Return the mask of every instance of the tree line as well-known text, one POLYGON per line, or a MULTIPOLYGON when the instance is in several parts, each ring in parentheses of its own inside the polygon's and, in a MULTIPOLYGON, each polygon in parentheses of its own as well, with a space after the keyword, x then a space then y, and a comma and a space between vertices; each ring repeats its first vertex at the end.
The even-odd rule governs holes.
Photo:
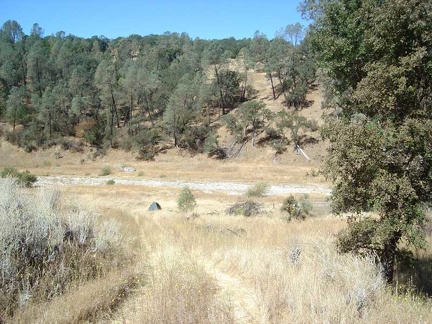
POLYGON ((263 115, 264 104, 256 102, 256 91, 248 81, 248 71, 257 67, 266 73, 272 85, 274 100, 283 95, 285 104, 297 110, 306 103, 306 93, 315 76, 315 64, 305 35, 306 29, 299 24, 291 25, 277 33, 276 37, 270 40, 258 31, 252 38, 212 40, 192 39, 185 33, 166 33, 162 35, 135 35, 113 39, 102 37, 82 38, 60 32, 45 38, 43 29, 35 23, 29 35, 25 34, 17 21, 6 21, 0 30, 0 117, 12 125, 13 131, 6 135, 8 139, 29 151, 55 143, 57 139, 67 136, 81 137, 89 144, 100 147, 117 147, 136 150, 143 159, 152 158, 161 147, 160 143, 172 142, 175 146, 202 152, 206 146, 210 150, 219 149, 213 123, 230 111, 247 103, 245 111, 255 106, 256 114, 246 113, 248 121, 243 121, 243 128, 251 127, 254 133, 262 124, 255 115, 263 115))

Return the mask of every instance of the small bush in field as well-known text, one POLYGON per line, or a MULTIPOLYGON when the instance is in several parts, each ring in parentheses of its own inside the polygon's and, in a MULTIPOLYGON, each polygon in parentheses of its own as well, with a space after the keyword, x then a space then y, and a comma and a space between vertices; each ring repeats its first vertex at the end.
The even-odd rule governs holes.
POLYGON ((106 184, 109 185, 114 185, 115 183, 116 182, 112 179, 108 180, 107 180, 106 184))
POLYGON ((270 187, 268 183, 261 181, 259 181, 249 188, 247 189, 246 193, 247 197, 261 197, 265 195, 268 192, 269 188, 270 187))
POLYGON ((191 211, 195 208, 196 204, 196 201, 194 196, 191 191, 188 187, 184 187, 180 192, 179 196, 177 201, 178 207, 182 212, 186 212, 191 211))
POLYGON ((19 172, 17 169, 10 167, 6 167, 0 172, 0 176, 3 178, 10 177, 15 178, 17 183, 18 184, 25 187, 32 187, 35 182, 37 181, 37 177, 28 171, 19 172))
POLYGON ((289 216, 288 221, 293 217, 297 219, 304 219, 308 216, 310 216, 312 211, 313 207, 310 201, 308 199, 309 197, 306 193, 297 200, 293 195, 291 195, 285 199, 284 199, 283 203, 281 207, 281 211, 287 212, 289 216))
POLYGON ((251 216, 255 216, 261 213, 262 211, 262 205, 253 201, 249 200, 245 202, 240 202, 236 203, 230 207, 226 210, 226 214, 238 216, 239 215, 248 217, 251 216))
POLYGON ((111 174, 112 172, 111 168, 108 166, 104 166, 101 171, 100 174, 100 176, 106 176, 111 174))

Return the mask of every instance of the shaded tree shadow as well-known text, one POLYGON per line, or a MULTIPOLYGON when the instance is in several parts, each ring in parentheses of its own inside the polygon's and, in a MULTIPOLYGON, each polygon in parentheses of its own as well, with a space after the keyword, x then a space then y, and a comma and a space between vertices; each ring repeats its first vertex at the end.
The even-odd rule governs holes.
POLYGON ((317 144, 321 141, 320 140, 314 137, 307 135, 303 135, 299 136, 299 143, 302 145, 306 145, 317 144))
POLYGON ((432 297, 432 256, 422 257, 414 257, 410 256, 412 257, 407 257, 402 260, 399 265, 396 273, 396 277, 398 284, 398 290, 402 293, 413 289, 418 292, 424 294, 428 297, 432 297))

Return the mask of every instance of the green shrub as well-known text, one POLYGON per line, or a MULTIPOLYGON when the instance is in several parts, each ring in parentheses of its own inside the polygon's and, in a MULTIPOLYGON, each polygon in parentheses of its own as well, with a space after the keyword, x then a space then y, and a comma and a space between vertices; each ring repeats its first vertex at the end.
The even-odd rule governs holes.
POLYGON ((275 151, 276 154, 281 154, 286 150, 288 142, 284 139, 275 139, 275 140, 270 141, 271 145, 275 151))
POLYGON ((177 202, 178 207, 182 212, 186 212, 191 211, 195 208, 196 205, 196 201, 194 196, 191 191, 188 187, 184 187, 180 192, 177 202))
POLYGON ((104 166, 101 171, 99 175, 102 176, 106 176, 111 174, 112 172, 111 168, 108 166, 104 166))
POLYGON ((249 188, 247 189, 246 193, 247 197, 261 197, 265 195, 268 191, 270 187, 268 183, 261 181, 259 181, 249 188))
POLYGON ((205 139, 203 147, 203 151, 208 154, 209 157, 214 157, 218 159, 222 159, 226 158, 226 153, 220 146, 218 140, 217 134, 213 132, 211 132, 205 139))
POLYGON ((281 207, 281 211, 287 212, 289 216, 287 221, 290 221, 292 217, 304 220, 308 216, 312 216, 311 212, 313 207, 310 201, 308 199, 309 197, 306 193, 297 200, 293 195, 291 195, 285 199, 284 199, 283 203, 281 207))
POLYGON ((37 181, 37 177, 28 171, 19 172, 18 170, 12 167, 6 167, 0 172, 0 176, 3 178, 10 177, 15 178, 18 185, 26 187, 32 187, 35 182, 37 181))
POLYGON ((114 185, 115 183, 116 182, 112 179, 108 180, 107 180, 106 184, 109 185, 114 185))

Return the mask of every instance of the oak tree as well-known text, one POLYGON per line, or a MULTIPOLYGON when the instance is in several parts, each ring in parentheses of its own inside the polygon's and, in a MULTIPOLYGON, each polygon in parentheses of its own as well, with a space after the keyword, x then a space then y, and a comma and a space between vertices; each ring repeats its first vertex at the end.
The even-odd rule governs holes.
POLYGON ((355 0, 307 0, 302 4, 304 13, 314 20, 312 27, 311 38, 322 68, 330 79, 332 107, 340 112, 338 119, 329 118, 323 130, 323 136, 331 141, 323 172, 333 181, 332 208, 337 213, 349 213, 359 215, 366 211, 372 211, 376 217, 360 217, 338 236, 338 246, 341 252, 375 253, 379 259, 388 283, 392 282, 398 258, 404 247, 422 247, 424 243, 425 208, 432 202, 432 32, 432 5, 430 1, 378 0, 359 1, 355 0))

